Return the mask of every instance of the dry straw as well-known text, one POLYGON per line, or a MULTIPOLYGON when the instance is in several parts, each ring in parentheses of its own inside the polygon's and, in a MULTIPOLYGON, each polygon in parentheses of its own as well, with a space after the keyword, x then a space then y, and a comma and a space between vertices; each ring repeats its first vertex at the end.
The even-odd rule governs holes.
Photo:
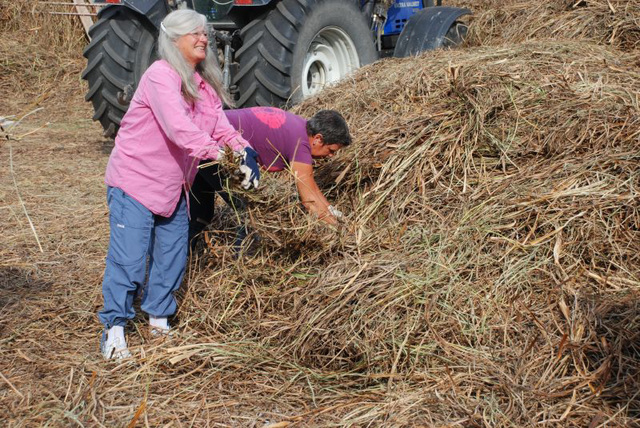
MULTIPOLYGON (((59 53, 64 52, 68 54, 82 48, 87 40, 79 19, 71 19, 67 16, 50 14, 59 10, 74 11, 73 1, 61 2, 32 1, 22 0, 0 0, 0 29, 8 35, 11 34, 11 38, 24 45, 39 45, 47 50, 59 53)), ((41 53, 32 51, 31 56, 41 53)), ((4 44, 7 39, 3 39, 4 44)))
MULTIPOLYGON (((335 108, 346 114, 358 142, 355 147, 318 170, 337 205, 351 214, 342 234, 301 230, 298 216, 291 220, 291 204, 285 200, 256 207, 257 227, 279 224, 278 239, 265 244, 267 254, 244 280, 260 281, 257 292, 246 290, 246 299, 274 295, 260 305, 275 308, 258 337, 272 337, 299 365, 361 375, 366 379, 402 380, 435 399, 444 387, 449 410, 462 418, 482 410, 490 426, 510 421, 518 425, 554 420, 588 425, 597 409, 612 415, 638 415, 638 367, 637 330, 640 319, 636 302, 640 289, 638 163, 639 124, 637 56, 583 43, 538 42, 519 45, 432 54, 408 60, 388 60, 362 71, 351 80, 296 109, 307 116, 320 107, 335 108), (279 279, 261 272, 274 263, 301 276, 279 279), (299 247, 295 270, 282 257, 299 247)), ((434 414, 421 405, 425 421, 434 414)), ((251 311, 250 320, 266 316, 251 311)))
MULTIPOLYGON (((302 211, 289 174, 267 175, 262 190, 247 195, 249 229, 260 238, 252 254, 233 259, 231 230, 238 220, 222 206, 204 251, 194 255, 179 300, 178 337, 162 344, 146 336, 143 316, 137 317, 128 333, 135 360, 120 364, 102 363, 96 348, 100 328, 94 316, 101 303, 99 286, 106 241, 107 215, 101 181, 106 158, 90 143, 90 132, 51 130, 51 142, 66 134, 72 147, 56 148, 30 138, 13 155, 20 188, 43 243, 46 259, 29 252, 33 238, 16 214, 3 227, 0 362, 0 411, 10 425, 24 425, 269 426, 630 426, 640 417, 639 316, 640 271, 639 152, 640 122, 638 52, 599 45, 589 41, 535 41, 426 54, 416 58, 386 60, 361 70, 352 78, 297 107, 294 112, 309 116, 320 108, 334 108, 345 114, 355 138, 354 146, 317 168, 316 175, 328 196, 348 217, 338 231, 321 225, 302 211), (52 188, 40 173, 43 168, 65 186, 55 190, 66 199, 42 198, 52 188)), ((532 34, 529 27, 518 21, 522 33, 532 34)))
POLYGON ((490 45, 509 43, 518 43, 529 40, 545 38, 568 40, 582 39, 626 49, 637 49, 640 44, 640 0, 549 0, 533 2, 520 0, 508 2, 492 8, 484 7, 485 1, 475 2, 468 7, 477 11, 468 41, 473 45, 479 44, 490 45))
POLYGON ((71 105, 79 91, 84 91, 85 86, 81 82, 78 69, 83 66, 82 54, 78 55, 86 41, 82 26, 77 22, 66 17, 49 15, 46 8, 38 2, 0 0, 0 59, 0 96, 3 102, 0 112, 0 116, 14 115, 19 118, 39 107, 52 105, 42 113, 46 116, 50 112, 73 114, 71 105))

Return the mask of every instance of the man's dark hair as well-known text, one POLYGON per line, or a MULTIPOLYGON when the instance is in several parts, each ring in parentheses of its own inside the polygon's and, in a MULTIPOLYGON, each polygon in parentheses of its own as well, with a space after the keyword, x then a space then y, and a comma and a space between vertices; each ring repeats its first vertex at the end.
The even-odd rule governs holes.
POLYGON ((318 134, 322 135, 324 144, 340 144, 344 146, 350 145, 351 139, 347 123, 340 113, 334 110, 319 110, 312 118, 307 121, 306 129, 308 135, 312 136, 318 134))

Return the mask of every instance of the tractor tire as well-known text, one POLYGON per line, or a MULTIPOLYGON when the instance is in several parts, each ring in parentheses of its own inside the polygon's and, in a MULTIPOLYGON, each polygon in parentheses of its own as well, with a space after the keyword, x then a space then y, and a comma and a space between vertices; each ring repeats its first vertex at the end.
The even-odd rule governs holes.
POLYGON ((244 45, 235 53, 239 68, 233 79, 241 97, 237 102, 238 107, 265 106, 283 106, 296 103, 319 92, 322 88, 344 77, 358 68, 378 59, 372 33, 365 17, 354 0, 283 0, 266 14, 250 23, 240 31, 244 45))
POLYGON ((157 57, 156 46, 157 30, 145 19, 130 9, 123 7, 115 7, 104 12, 100 18, 89 30, 91 41, 82 53, 87 59, 87 66, 81 77, 88 81, 89 89, 85 97, 85 101, 91 101, 94 108, 93 120, 99 120, 104 130, 105 137, 114 138, 119 128, 122 119, 128 107, 136 87, 143 73, 157 57))

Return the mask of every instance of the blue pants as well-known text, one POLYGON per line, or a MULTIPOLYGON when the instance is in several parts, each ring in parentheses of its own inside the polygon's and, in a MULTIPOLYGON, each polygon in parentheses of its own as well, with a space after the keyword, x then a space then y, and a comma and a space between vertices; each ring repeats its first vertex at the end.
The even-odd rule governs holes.
POLYGON ((134 318, 133 300, 139 287, 144 288, 141 307, 144 312, 157 317, 165 317, 175 314, 177 306, 173 293, 179 288, 185 272, 188 253, 188 232, 189 226, 186 203, 186 198, 182 196, 172 216, 167 218, 156 215, 118 188, 108 187, 107 198, 110 214, 110 239, 102 288, 104 301, 104 308, 98 315, 102 323, 108 328, 114 326, 124 326, 127 320, 134 318))

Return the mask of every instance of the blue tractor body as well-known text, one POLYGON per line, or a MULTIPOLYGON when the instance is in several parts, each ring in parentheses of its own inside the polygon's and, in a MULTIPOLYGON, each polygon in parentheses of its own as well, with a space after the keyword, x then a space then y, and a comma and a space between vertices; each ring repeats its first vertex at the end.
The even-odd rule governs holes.
POLYGON ((387 19, 384 26, 383 35, 388 36, 399 35, 410 18, 415 14, 424 8, 422 0, 396 0, 389 8, 387 11, 387 19))

